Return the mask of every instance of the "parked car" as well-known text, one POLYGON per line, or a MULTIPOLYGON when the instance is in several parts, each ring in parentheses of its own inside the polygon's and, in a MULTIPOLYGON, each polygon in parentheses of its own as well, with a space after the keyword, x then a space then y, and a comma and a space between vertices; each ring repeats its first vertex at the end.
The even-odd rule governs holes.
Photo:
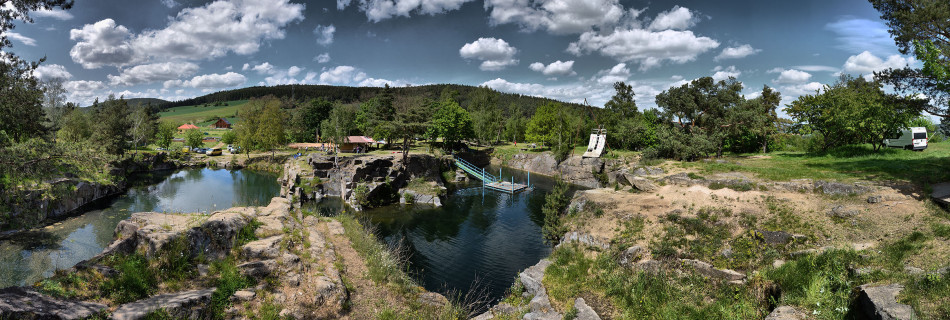
POLYGON ((902 148, 907 150, 922 151, 927 148, 929 138, 925 127, 910 127, 902 130, 898 136, 888 139, 884 139, 884 145, 893 148, 902 148))
POLYGON ((192 150, 190 146, 184 146, 181 151, 182 152, 187 153, 192 151, 190 150, 192 150))
POLYGON ((207 150, 206 155, 211 156, 217 156, 222 155, 222 150, 219 148, 211 148, 207 150))

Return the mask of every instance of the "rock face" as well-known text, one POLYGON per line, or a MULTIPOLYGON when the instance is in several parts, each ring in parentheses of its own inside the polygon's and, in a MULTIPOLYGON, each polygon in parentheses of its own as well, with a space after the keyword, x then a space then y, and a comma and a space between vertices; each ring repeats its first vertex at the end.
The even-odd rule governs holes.
POLYGON ((580 233, 575 231, 573 232, 567 232, 562 238, 560 242, 557 246, 558 248, 562 245, 574 242, 591 247, 594 247, 606 250, 610 248, 610 245, 604 241, 593 236, 585 233, 580 233))
POLYGON ((8 221, 14 220, 25 226, 34 226, 47 219, 66 216, 75 212, 85 205, 120 194, 125 191, 126 187, 124 180, 114 185, 107 185, 92 183, 71 178, 65 178, 50 182, 51 186, 47 189, 31 191, 20 195, 0 195, 0 202, 13 204, 7 214, 11 218, 0 220, 0 230, 4 230, 10 227, 4 224, 8 221), (8 196, 17 198, 8 200, 8 196))
POLYGON ((795 241, 804 241, 807 237, 782 231, 776 231, 756 230, 757 235, 759 235, 766 244, 783 245, 795 241))
POLYGON ((913 310, 909 305, 901 304, 896 301, 896 297, 901 290, 903 290, 903 285, 892 284, 890 285, 880 286, 864 285, 859 287, 859 295, 855 302, 858 311, 868 319, 893 320, 917 319, 916 315, 913 310))
POLYGON ((605 163, 603 159, 597 158, 584 158, 580 156, 571 156, 558 164, 552 153, 547 152, 539 154, 518 154, 512 157, 505 165, 517 169, 549 176, 559 176, 568 183, 590 188, 599 188, 604 186, 594 173, 601 174, 606 174, 604 171, 605 163))
POLYGON ((633 187, 640 191, 647 192, 653 191, 657 189, 657 186, 651 181, 647 179, 639 177, 632 177, 627 179, 633 187))
POLYGON ((365 206, 375 206, 392 204, 403 200, 403 194, 410 191, 416 203, 425 203, 441 206, 441 198, 445 193, 440 170, 453 168, 449 160, 428 155, 410 154, 404 162, 401 156, 360 156, 337 159, 339 167, 335 166, 333 157, 322 156, 318 154, 311 154, 306 160, 311 169, 304 169, 297 166, 295 162, 289 162, 285 166, 285 174, 280 179, 282 186, 282 197, 295 197, 300 200, 318 199, 324 196, 340 196, 353 207, 358 210, 365 206), (411 181, 421 180, 430 183, 430 187, 412 190, 406 189, 411 181), (358 198, 366 199, 363 204, 357 203, 358 198), (319 179, 320 183, 314 184, 314 179, 319 179))
POLYGON ((860 208, 846 206, 842 205, 836 205, 829 210, 828 215, 838 218, 844 219, 854 217, 860 214, 861 212, 860 208))
POLYGON ((804 319, 803 315, 793 308, 788 306, 780 306, 773 310, 764 320, 799 320, 804 319))
POLYGON ((870 187, 862 185, 823 181, 819 180, 814 182, 814 189, 829 195, 859 195, 873 191, 870 187))
POLYGON ((716 269, 710 264, 702 261, 689 259, 680 259, 684 264, 693 268, 699 273, 710 278, 716 278, 728 281, 743 281, 747 278, 745 275, 729 269, 716 269))
POLYGON ((618 261, 621 266, 631 267, 640 260, 644 253, 644 249, 639 246, 631 246, 620 254, 618 261))
POLYGON ((580 320, 602 320, 593 309, 588 306, 583 298, 576 298, 574 306, 577 311, 577 314, 575 319, 580 320))
POLYGON ((144 318, 148 313, 159 310, 163 310, 174 318, 189 319, 196 319, 202 317, 203 311, 210 302, 212 294, 216 290, 213 288, 187 291, 177 293, 163 294, 122 305, 113 313, 111 319, 116 320, 135 320, 144 318))
POLYGON ((27 288, 15 287, 11 287, 0 290, 0 319, 85 319, 105 309, 106 305, 90 302, 80 302, 59 300, 39 293, 27 288))

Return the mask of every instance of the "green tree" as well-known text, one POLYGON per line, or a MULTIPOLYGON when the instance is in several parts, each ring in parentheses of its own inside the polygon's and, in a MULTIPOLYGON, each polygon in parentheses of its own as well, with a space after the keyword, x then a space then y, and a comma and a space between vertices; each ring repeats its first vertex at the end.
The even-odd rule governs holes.
POLYGON ((257 136, 261 122, 261 116, 263 108, 262 104, 259 99, 253 99, 238 111, 238 117, 243 120, 235 126, 236 140, 237 144, 248 158, 251 151, 259 148, 259 140, 257 136))
POLYGON ((410 102, 401 109, 393 122, 394 131, 398 133, 398 137, 402 139, 401 147, 403 155, 403 162, 406 161, 411 143, 416 136, 424 134, 428 128, 429 124, 429 119, 427 111, 427 102, 416 100, 410 102))
POLYGON ((454 149, 461 140, 473 137, 473 124, 469 113, 452 100, 443 100, 437 103, 437 109, 432 117, 431 124, 427 131, 427 135, 432 140, 442 137, 445 148, 454 149))
POLYGON ((275 150, 286 143, 286 137, 284 124, 286 120, 284 113, 280 105, 280 101, 276 99, 271 99, 266 102, 260 115, 260 124, 258 128, 259 147, 265 150, 270 150, 275 156, 275 150))
MULTIPOLYGON (((324 132, 324 138, 332 142, 336 153, 339 154, 339 146, 345 143, 348 136, 356 129, 355 120, 357 112, 353 107, 344 105, 336 105, 331 111, 328 119, 323 121, 321 125, 321 131, 324 132)), ((337 160, 338 156, 334 157, 335 166, 339 166, 337 160)))
POLYGON ((500 133, 504 127, 504 123, 502 119, 502 110, 498 107, 499 93, 487 87, 479 87, 471 92, 470 97, 471 103, 469 107, 473 118, 473 124, 475 136, 481 144, 489 144, 494 140, 500 139, 500 133))
POLYGON ((111 94, 106 102, 99 105, 96 109, 95 117, 96 121, 93 132, 92 137, 96 144, 101 145, 108 154, 117 155, 122 155, 128 148, 128 142, 131 138, 130 133, 131 123, 129 120, 129 108, 127 102, 121 96, 118 100, 111 94))
POLYGON ((520 113, 516 113, 511 116, 506 120, 505 127, 505 138, 512 142, 516 142, 520 141, 524 142, 525 136, 525 132, 526 120, 520 113))
POLYGON ((568 184, 558 177, 555 182, 553 190, 545 196, 545 201, 542 207, 542 212, 544 219, 544 223, 542 229, 545 238, 552 242, 556 242, 567 231, 561 220, 562 213, 567 207, 570 201, 569 194, 569 188, 568 184))
POLYGON ((236 139, 236 135, 234 131, 235 130, 229 130, 222 134, 221 141, 226 144, 231 145, 229 144, 233 144, 236 139))
POLYGON ((875 151, 883 147, 883 139, 895 134, 908 125, 911 120, 917 117, 924 108, 926 100, 884 93, 882 84, 876 81, 868 81, 861 77, 856 78, 844 75, 833 85, 826 85, 820 93, 800 97, 784 110, 800 123, 805 131, 817 133, 821 139, 820 149, 822 150, 854 143, 871 143, 875 151))
POLYGON ((326 120, 333 106, 331 102, 323 98, 310 100, 310 103, 296 109, 294 113, 292 127, 295 131, 294 138, 298 141, 307 141, 318 142, 320 135, 320 126, 323 121, 326 120))
POLYGON ((160 122, 156 134, 156 144, 160 147, 167 150, 170 146, 174 138, 174 136, 178 126, 172 123, 168 122, 160 122))
POLYGON ((131 136, 136 147, 144 144, 148 144, 155 136, 158 129, 158 123, 159 117, 150 106, 140 106, 130 115, 131 129, 131 136))
POLYGON ((185 132, 186 138, 185 136, 185 141, 192 149, 199 148, 203 147, 203 140, 204 136, 202 131, 198 129, 190 129, 185 132))
POLYGON ((944 117, 950 117, 950 30, 950 2, 943 0, 870 0, 871 4, 881 13, 881 17, 887 24, 900 52, 904 54, 914 53, 918 59, 923 62, 923 67, 918 69, 907 67, 900 69, 891 69, 875 74, 885 82, 894 86, 898 91, 907 94, 924 93, 931 101, 931 105, 926 106, 927 112, 944 117))
POLYGON ((684 158, 693 159, 698 155, 714 153, 718 156, 722 155, 725 146, 725 142, 731 132, 731 127, 737 125, 736 118, 732 113, 745 101, 741 94, 742 84, 732 77, 727 80, 715 81, 710 77, 702 77, 681 86, 672 88, 657 95, 656 102, 658 106, 664 113, 664 118, 676 120, 676 124, 670 134, 675 136, 681 133, 695 137, 675 139, 681 141, 704 142, 691 147, 695 152, 684 158))
POLYGON ((92 125, 89 112, 79 109, 73 109, 64 115, 63 119, 61 121, 61 127, 57 133, 57 138, 63 141, 75 143, 88 140, 92 135, 92 129, 94 126, 92 125))
POLYGON ((235 129, 236 133, 236 141, 239 146, 245 153, 248 158, 250 150, 264 150, 271 151, 274 156, 276 148, 286 143, 286 137, 284 123, 286 121, 285 116, 281 107, 281 101, 273 96, 269 96, 259 99, 253 99, 246 104, 243 108, 239 110, 239 116, 242 120, 235 129))

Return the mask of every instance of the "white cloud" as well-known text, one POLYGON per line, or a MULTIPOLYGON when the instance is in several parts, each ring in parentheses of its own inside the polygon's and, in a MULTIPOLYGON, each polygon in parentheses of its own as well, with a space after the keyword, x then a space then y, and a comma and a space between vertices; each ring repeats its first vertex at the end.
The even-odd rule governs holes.
POLYGON ((329 54, 330 53, 324 53, 315 57, 313 60, 319 63, 325 63, 329 62, 331 58, 329 54))
POLYGON ((313 31, 316 36, 317 34, 317 43, 326 46, 332 44, 334 39, 334 34, 336 30, 335 26, 331 24, 332 25, 326 26, 318 25, 313 31))
POLYGON ((54 10, 40 9, 42 10, 33 11, 30 16, 39 17, 46 17, 64 21, 73 19, 73 15, 65 10, 54 10))
POLYGON ((712 76, 713 80, 718 81, 726 80, 731 77, 737 78, 743 73, 739 70, 737 70, 735 66, 729 66, 728 68, 724 68, 720 66, 718 66, 712 70, 716 72, 712 76))
POLYGON ((85 69, 93 69, 108 65, 119 66, 128 65, 136 60, 135 51, 129 41, 130 33, 126 27, 117 24, 111 19, 105 19, 92 24, 87 24, 81 29, 71 29, 70 34, 70 39, 78 42, 70 49, 70 56, 74 62, 81 64, 85 69))
POLYGON ((695 60, 698 55, 719 46, 719 42, 707 37, 698 37, 691 31, 683 31, 667 30, 656 32, 640 29, 616 29, 611 33, 603 35, 596 32, 587 32, 581 35, 577 42, 573 42, 568 46, 568 51, 576 55, 581 55, 592 52, 598 52, 602 55, 613 58, 619 62, 636 62, 640 64, 640 70, 646 70, 658 66, 664 61, 670 61, 674 63, 683 63, 695 60))
POLYGON ((107 87, 105 85, 102 81, 92 81, 80 80, 78 81, 69 81, 64 84, 64 88, 68 91, 73 95, 80 96, 91 96, 92 92, 97 90, 101 90, 107 87))
POLYGON ((830 66, 816 65, 802 65, 800 66, 793 66, 794 70, 795 69, 811 72, 836 72, 840 71, 840 69, 835 67, 830 66))
MULTIPOLYGON (((264 62, 264 63, 255 66, 251 68, 250 69, 262 75, 265 74, 273 74, 277 71, 275 71, 275 67, 268 62, 264 62)), ((248 68, 244 68, 245 72, 248 68)))
POLYGON ((367 78, 367 75, 356 68, 351 66, 338 66, 320 74, 319 79, 321 83, 334 84, 347 84, 361 81, 367 78))
POLYGON ((167 62, 160 63, 141 65, 122 70, 118 76, 112 75, 107 75, 111 85, 123 85, 130 86, 145 83, 149 83, 177 79, 185 76, 189 76, 198 71, 199 67, 197 64, 186 62, 167 62))
POLYGON ((882 55, 897 54, 897 48, 888 31, 888 27, 880 20, 872 20, 856 18, 844 18, 840 20, 826 25, 826 29, 830 30, 838 35, 839 44, 837 48, 847 51, 853 54, 865 51, 870 51, 875 54, 882 55))
POLYGON ((245 71, 249 70, 250 66, 248 63, 244 63, 242 67, 242 71, 245 71))
POLYGON ((161 0, 162 4, 169 8, 173 8, 179 5, 179 4, 177 1, 173 0, 161 0))
POLYGON ((783 86, 779 88, 783 96, 789 98, 794 98, 803 95, 811 95, 815 94, 817 90, 823 89, 824 85, 818 82, 808 82, 810 83, 783 86))
POLYGON ((24 45, 31 46, 36 46, 36 40, 32 38, 24 36, 18 33, 14 32, 6 32, 8 33, 3 34, 9 38, 9 39, 23 43, 24 45))
POLYGON ((605 28, 617 24, 624 15, 624 10, 617 0, 538 0, 534 1, 524 0, 485 0, 484 5, 486 10, 491 9, 490 16, 491 25, 509 24, 510 23, 519 25, 523 30, 532 31, 543 29, 552 34, 576 34, 605 28))
POLYGON ((288 70, 287 72, 289 77, 294 77, 300 73, 303 69, 296 66, 291 66, 288 70))
POLYGON ((630 70, 625 63, 619 63, 610 69, 604 70, 599 71, 594 78, 598 83, 604 84, 611 85, 616 82, 624 82, 628 79, 631 74, 630 70))
MULTIPOLYGON (((409 17, 411 13, 434 15, 443 13, 459 9, 461 5, 472 0, 358 0, 358 8, 365 13, 367 17, 370 21, 377 22, 397 16, 409 17)), ((343 10, 355 0, 337 0, 337 10, 343 10)))
POLYGON ((649 28, 656 31, 667 30, 685 30, 695 25, 698 20, 689 9, 679 6, 675 6, 668 11, 662 12, 652 21, 649 28))
POLYGON ((574 62, 573 60, 569 61, 563 61, 558 60, 549 64, 546 67, 543 63, 539 62, 532 63, 529 67, 532 71, 540 72, 546 76, 556 76, 577 75, 572 69, 574 62))
POLYGON ((64 66, 56 64, 42 64, 34 71, 34 75, 40 80, 59 79, 68 79, 72 78, 72 74, 68 72, 64 66))
POLYGON ((498 71, 510 66, 518 64, 519 60, 513 58, 518 51, 517 49, 511 46, 505 41, 501 39, 491 38, 480 38, 474 42, 465 44, 459 51, 461 58, 482 60, 480 69, 484 71, 498 71))
POLYGON ((180 60, 201 60, 221 57, 231 52, 242 55, 252 54, 258 51, 262 41, 285 38, 283 28, 291 22, 302 20, 304 5, 290 3, 286 0, 218 0, 201 7, 183 9, 172 19, 164 29, 146 30, 134 37, 125 26, 117 26, 112 19, 106 19, 79 29, 71 29, 71 39, 80 41, 71 50, 72 59, 87 68, 95 68, 105 65, 123 66, 147 59, 171 61, 180 60))
POLYGON ((756 49, 747 44, 736 47, 727 47, 717 56, 713 59, 716 61, 728 59, 737 59, 742 58, 761 52, 761 49, 756 49))
POLYGON ((916 60, 912 57, 905 58, 899 55, 891 55, 885 61, 868 51, 865 51, 859 54, 848 58, 843 67, 843 71, 852 74, 861 74, 867 76, 873 76, 873 72, 880 71, 891 68, 902 68, 906 66, 915 64, 916 60))
POLYGON ((774 69, 769 72, 772 73, 779 73, 778 78, 774 79, 773 82, 779 84, 795 84, 808 82, 812 76, 810 73, 794 69, 785 70, 783 69, 774 69))
POLYGON ((182 87, 186 87, 202 89, 214 89, 232 87, 246 83, 246 77, 240 74, 232 72, 229 72, 224 74, 216 74, 200 75, 195 77, 190 80, 169 80, 164 83, 164 88, 182 87))

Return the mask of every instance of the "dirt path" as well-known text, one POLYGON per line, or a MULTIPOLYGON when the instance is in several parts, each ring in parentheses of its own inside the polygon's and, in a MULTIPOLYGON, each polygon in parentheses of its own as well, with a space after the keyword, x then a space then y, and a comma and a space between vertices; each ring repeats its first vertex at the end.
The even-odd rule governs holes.
POLYGON ((343 267, 342 274, 349 288, 351 306, 350 312, 340 319, 372 319, 382 312, 396 308, 405 308, 406 304, 400 296, 377 284, 368 277, 368 268, 359 254, 353 249, 348 238, 340 232, 344 228, 336 221, 320 223, 316 229, 327 236, 327 239, 334 247, 342 262, 343 267), (340 228, 330 227, 330 224, 336 224, 340 228))

